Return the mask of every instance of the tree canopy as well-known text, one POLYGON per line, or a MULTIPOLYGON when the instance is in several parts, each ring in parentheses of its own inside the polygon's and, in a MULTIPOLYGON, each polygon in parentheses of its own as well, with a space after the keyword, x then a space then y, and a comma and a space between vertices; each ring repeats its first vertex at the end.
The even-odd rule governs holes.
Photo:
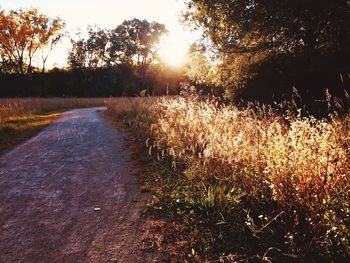
POLYGON ((68 60, 69 64, 74 68, 88 68, 107 67, 120 64, 127 64, 134 65, 138 67, 142 67, 156 61, 157 59, 157 45, 162 35, 167 32, 164 25, 154 22, 150 23, 145 20, 133 19, 124 21, 123 23, 112 30, 107 30, 98 28, 88 27, 88 39, 72 40, 73 46, 69 53, 68 60))
POLYGON ((94 68, 103 67, 109 64, 110 60, 108 56, 107 51, 109 44, 110 38, 109 34, 106 30, 95 27, 88 27, 88 35, 87 39, 71 40, 72 43, 72 47, 68 54, 68 64, 73 68, 94 68))
POLYGON ((248 80, 253 79, 261 73, 261 66, 275 59, 275 64, 268 64, 272 68, 279 68, 279 72, 285 73, 290 70, 285 68, 287 64, 291 65, 298 59, 297 67, 294 63, 294 70, 317 71, 322 68, 324 72, 329 68, 338 73, 349 70, 350 38, 350 0, 333 1, 325 0, 282 0, 278 1, 268 0, 187 0, 188 11, 185 15, 185 19, 203 29, 203 34, 206 39, 206 47, 210 46, 215 52, 217 61, 221 62, 221 67, 217 72, 221 75, 219 79, 229 87, 231 93, 247 84, 248 80))
POLYGON ((157 70, 149 71, 150 65, 158 63, 157 49, 160 39, 167 31, 164 25, 156 22, 149 22, 145 20, 134 19, 125 21, 112 30, 108 30, 95 27, 89 27, 87 39, 81 38, 77 40, 72 40, 72 47, 68 54, 68 62, 72 69, 88 69, 90 73, 92 69, 107 69, 100 72, 106 72, 113 69, 117 72, 121 71, 125 73, 125 79, 129 78, 128 82, 132 82, 136 79, 136 85, 127 89, 133 94, 137 94, 142 90, 147 90, 148 95, 156 91, 151 87, 151 83, 155 82, 155 78, 157 70))
POLYGON ((33 59, 39 50, 43 51, 46 48, 50 49, 46 53, 42 55, 43 63, 43 69, 48 56, 54 45, 56 45, 63 35, 64 23, 60 18, 56 18, 52 19, 41 13, 36 9, 32 9, 28 10, 20 10, 7 12, 3 11, 0 12, 0 55, 2 68, 13 71, 20 74, 27 74, 31 72, 33 59))

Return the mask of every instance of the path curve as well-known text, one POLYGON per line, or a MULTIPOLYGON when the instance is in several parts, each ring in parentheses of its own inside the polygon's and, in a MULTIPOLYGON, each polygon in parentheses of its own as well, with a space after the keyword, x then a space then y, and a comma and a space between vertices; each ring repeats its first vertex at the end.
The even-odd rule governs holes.
POLYGON ((0 262, 99 262, 147 262, 141 259, 139 237, 141 224, 139 214, 144 204, 144 198, 138 190, 137 180, 133 174, 137 168, 131 160, 128 152, 123 145, 125 134, 118 132, 101 117, 99 112, 105 108, 74 109, 64 113, 52 124, 35 137, 6 154, 0 157, 0 262))

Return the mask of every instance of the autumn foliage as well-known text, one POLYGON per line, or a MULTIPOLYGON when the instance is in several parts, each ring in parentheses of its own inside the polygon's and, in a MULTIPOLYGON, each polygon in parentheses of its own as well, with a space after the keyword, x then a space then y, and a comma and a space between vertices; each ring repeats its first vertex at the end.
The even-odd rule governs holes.
POLYGON ((52 19, 41 13, 36 9, 31 9, 29 10, 20 10, 7 12, 3 11, 0 12, 0 55, 3 71, 13 71, 19 74, 26 74, 32 72, 32 63, 35 55, 40 51, 42 51, 42 58, 43 69, 48 56, 54 45, 56 45, 61 38, 64 25, 63 21, 58 18, 52 19))

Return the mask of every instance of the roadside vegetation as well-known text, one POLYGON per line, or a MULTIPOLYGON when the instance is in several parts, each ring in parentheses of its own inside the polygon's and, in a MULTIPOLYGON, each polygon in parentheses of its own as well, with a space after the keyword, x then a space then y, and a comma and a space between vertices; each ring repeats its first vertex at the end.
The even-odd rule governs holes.
POLYGON ((146 146, 144 154, 152 158, 155 168, 143 174, 144 188, 152 193, 153 197, 145 213, 149 215, 150 231, 145 236, 145 248, 158 249, 166 254, 171 262, 350 262, 350 94, 350 37, 349 24, 350 0, 310 0, 306 1, 284 0, 183 0, 186 6, 181 19, 203 35, 189 48, 187 64, 178 69, 171 69, 160 58, 159 45, 168 32, 165 25, 136 18, 127 20, 111 29, 88 26, 87 33, 71 38, 71 47, 67 55, 68 68, 46 70, 45 61, 65 33, 63 20, 50 18, 40 13, 37 9, 0 11, 0 97, 60 96, 65 97, 95 97, 124 96, 116 99, 0 99, 0 147, 6 147, 33 134, 52 121, 62 109, 106 104, 109 116, 121 119, 146 146), (34 67, 32 58, 42 52, 40 67, 34 67), (126 98, 125 96, 142 96, 137 98, 126 98), (183 85, 186 89, 178 96, 183 85))
POLYGON ((334 113, 323 119, 302 116, 300 112, 291 110, 283 114, 270 107, 252 105, 243 109, 221 103, 214 99, 204 99, 197 96, 162 98, 140 98, 116 100, 107 100, 107 106, 110 113, 123 118, 126 123, 147 145, 149 154, 154 158, 157 169, 145 177, 145 187, 153 193, 153 198, 147 210, 150 215, 162 222, 158 233, 154 235, 157 246, 178 262, 303 262, 346 262, 350 256, 350 215, 349 116, 338 117, 334 113))
POLYGON ((77 99, 73 98, 69 99, 63 98, 52 98, 48 99, 32 98, 25 99, 0 99, 0 154, 15 145, 35 135, 43 128, 51 123, 58 116, 60 111, 75 108, 101 106, 105 103, 103 98, 81 98, 77 99))

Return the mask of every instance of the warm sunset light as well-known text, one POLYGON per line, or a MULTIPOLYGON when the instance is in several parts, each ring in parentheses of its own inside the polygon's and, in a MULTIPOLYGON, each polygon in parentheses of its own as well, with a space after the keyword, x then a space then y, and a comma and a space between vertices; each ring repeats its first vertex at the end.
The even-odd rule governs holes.
POLYGON ((349 28, 350 0, 86 0, 0 0, 0 262, 63 262, 67 263, 134 262, 228 262, 313 263, 350 262, 350 33, 349 28))
MULTIPOLYGON (((95 25, 101 28, 112 29, 125 20, 136 18, 141 20, 145 19, 151 22, 156 21, 165 25, 168 33, 160 44, 160 49, 159 53, 162 61, 171 66, 178 67, 184 63, 187 50, 190 44, 198 38, 200 34, 192 32, 188 29, 184 28, 180 21, 181 12, 185 9, 184 2, 176 0, 130 0, 126 1, 116 0, 98 0, 85 1, 79 0, 71 1, 67 0, 55 1, 33 0, 2 0, 0 4, 0 9, 23 9, 33 7, 37 8, 52 17, 61 17, 65 22, 68 35, 73 37, 77 31, 81 32, 85 34, 88 25, 95 25)), ((67 52, 71 44, 68 36, 61 41, 58 48, 54 49, 47 62, 47 67, 58 66, 67 66, 67 52)))
POLYGON ((181 42, 181 35, 176 36, 175 34, 173 37, 167 37, 162 40, 159 47, 159 53, 161 61, 170 66, 178 68, 184 65, 187 61, 187 54, 189 46, 187 43, 181 42))

